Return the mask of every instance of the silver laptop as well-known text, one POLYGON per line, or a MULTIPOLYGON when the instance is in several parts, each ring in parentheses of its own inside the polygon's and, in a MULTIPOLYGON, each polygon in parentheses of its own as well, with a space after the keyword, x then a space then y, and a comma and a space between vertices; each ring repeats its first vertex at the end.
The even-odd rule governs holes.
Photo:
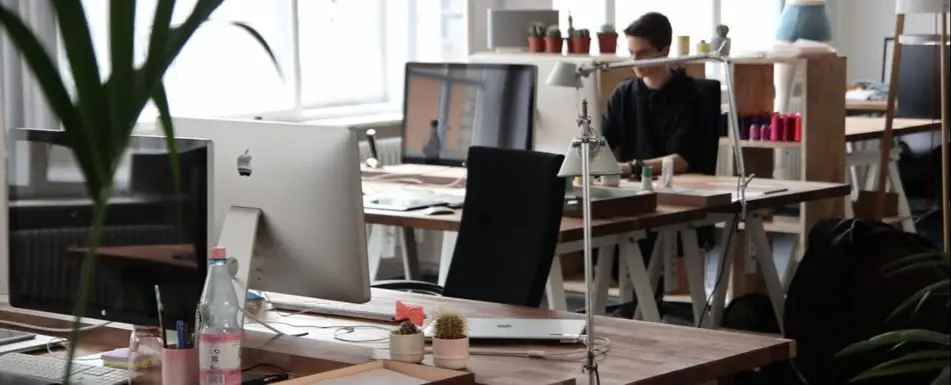
MULTIPOLYGON (((539 341, 563 343, 580 343, 585 326, 584 320, 580 319, 522 319, 500 318, 469 318, 468 323, 468 332, 470 340, 494 341, 539 341)), ((433 328, 431 323, 424 330, 424 335, 427 340, 431 339, 433 334, 433 328)))

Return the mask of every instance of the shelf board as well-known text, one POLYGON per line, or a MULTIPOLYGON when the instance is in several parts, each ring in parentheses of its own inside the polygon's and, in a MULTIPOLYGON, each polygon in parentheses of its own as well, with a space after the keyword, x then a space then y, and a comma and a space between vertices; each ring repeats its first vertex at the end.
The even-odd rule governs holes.
MULTIPOLYGON (((801 148, 801 142, 783 141, 761 141, 741 140, 740 143, 741 147, 752 148, 772 148, 776 149, 785 148, 801 148)), ((732 144, 731 140, 727 137, 720 137, 719 142, 720 146, 731 146, 732 144)))

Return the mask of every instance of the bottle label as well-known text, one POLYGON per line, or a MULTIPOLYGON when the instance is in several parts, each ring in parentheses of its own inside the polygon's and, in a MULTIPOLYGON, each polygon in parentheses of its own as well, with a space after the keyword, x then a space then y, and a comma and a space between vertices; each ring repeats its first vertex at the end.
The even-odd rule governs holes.
POLYGON ((241 348, 241 332, 234 332, 222 334, 202 334, 199 338, 200 385, 239 385, 242 381, 240 362, 241 348))

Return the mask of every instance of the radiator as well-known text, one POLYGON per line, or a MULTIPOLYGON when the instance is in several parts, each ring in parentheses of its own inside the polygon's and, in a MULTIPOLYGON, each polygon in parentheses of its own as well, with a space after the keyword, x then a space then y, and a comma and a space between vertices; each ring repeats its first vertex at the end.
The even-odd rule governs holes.
MULTIPOLYGON (((401 138, 378 138, 376 141, 378 155, 383 166, 384 165, 393 165, 401 163, 401 138)), ((369 157, 369 147, 368 142, 364 140, 359 142, 359 149, 361 160, 362 161, 369 157)))

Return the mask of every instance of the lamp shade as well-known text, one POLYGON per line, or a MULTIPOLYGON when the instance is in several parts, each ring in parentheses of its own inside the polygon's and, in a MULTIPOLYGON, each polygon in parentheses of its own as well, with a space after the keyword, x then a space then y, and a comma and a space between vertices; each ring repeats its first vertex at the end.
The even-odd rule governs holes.
POLYGON ((896 4, 896 14, 928 14, 947 13, 951 7, 951 0, 898 0, 896 4))
MULTIPOLYGON (((589 156, 590 161, 589 166, 590 175, 595 176, 622 175, 622 172, 617 161, 604 138, 600 137, 593 143, 588 144, 590 149, 589 156)), ((581 140, 575 139, 565 154, 565 158, 557 176, 562 177, 571 177, 582 176, 582 159, 581 148, 582 144, 581 140)))
POLYGON ((580 88, 582 87, 582 83, 580 75, 578 71, 578 65, 573 63, 562 61, 555 62, 555 64, 546 81, 546 85, 561 87, 580 88))

